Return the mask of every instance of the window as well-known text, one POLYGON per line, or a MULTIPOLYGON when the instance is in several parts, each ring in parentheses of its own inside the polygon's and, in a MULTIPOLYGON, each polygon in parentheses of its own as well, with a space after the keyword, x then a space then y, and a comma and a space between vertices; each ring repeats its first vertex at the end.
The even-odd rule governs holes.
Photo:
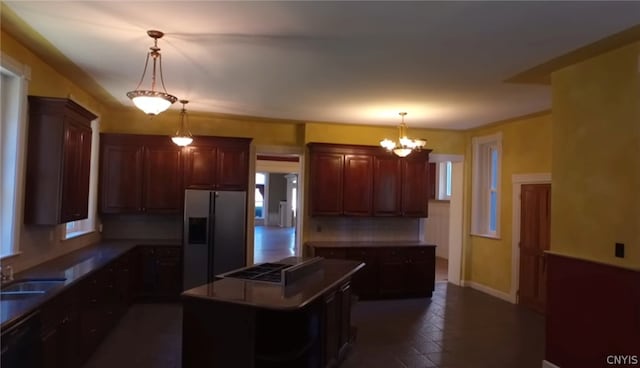
POLYGON ((28 67, 18 63, 6 55, 2 54, 0 70, 1 79, 0 88, 1 107, 0 142, 0 258, 19 253, 19 236, 22 216, 24 179, 24 167, 26 140, 26 98, 30 71, 28 67))
POLYGON ((498 238, 500 234, 500 179, 501 147, 502 135, 499 133, 494 135, 473 138, 473 163, 472 194, 472 234, 477 235, 498 238))
POLYGON ((261 173, 256 173, 256 177, 255 200, 255 218, 264 218, 264 204, 265 182, 265 174, 261 173))
POLYGON ((438 178, 437 191, 437 200, 450 200, 452 191, 452 161, 439 162, 437 168, 438 173, 436 174, 438 178))

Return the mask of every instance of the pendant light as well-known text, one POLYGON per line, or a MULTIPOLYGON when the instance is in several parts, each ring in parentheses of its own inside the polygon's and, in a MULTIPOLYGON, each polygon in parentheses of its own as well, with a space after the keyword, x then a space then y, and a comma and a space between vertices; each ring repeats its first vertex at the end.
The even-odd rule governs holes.
POLYGON ((402 119, 401 123, 399 127, 399 134, 398 143, 392 140, 386 138, 380 141, 380 145, 384 148, 400 157, 405 157, 415 150, 418 151, 426 145, 426 140, 420 139, 412 139, 408 138, 406 133, 407 127, 404 121, 404 117, 408 114, 405 112, 400 112, 399 114, 402 119))
POLYGON ((164 36, 163 32, 155 30, 150 30, 146 33, 154 40, 154 45, 150 47, 150 51, 147 54, 144 69, 139 83, 135 90, 127 93, 127 95, 139 109, 149 115, 157 115, 166 110, 177 101, 177 97, 167 93, 163 80, 162 67, 162 57, 160 53, 160 49, 157 45, 157 41, 164 36), (152 71, 151 90, 140 89, 145 77, 150 57, 153 59, 152 71), (163 91, 156 91, 156 71, 158 67, 160 75, 160 81, 163 91))
POLYGON ((185 106, 189 101, 187 100, 180 100, 180 103, 183 105, 180 114, 180 123, 178 129, 175 134, 171 139, 176 145, 181 146, 186 146, 192 143, 193 139, 192 135, 188 128, 188 124, 186 111, 185 106))

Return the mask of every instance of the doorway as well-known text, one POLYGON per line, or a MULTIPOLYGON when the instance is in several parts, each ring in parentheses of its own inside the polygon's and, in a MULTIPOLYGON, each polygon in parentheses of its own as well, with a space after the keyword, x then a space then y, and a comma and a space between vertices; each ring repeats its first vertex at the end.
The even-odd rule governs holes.
POLYGON ((256 162, 256 185, 254 193, 255 204, 254 251, 254 263, 274 262, 284 258, 297 255, 296 237, 298 232, 299 174, 299 157, 295 155, 279 156, 258 154, 256 162))

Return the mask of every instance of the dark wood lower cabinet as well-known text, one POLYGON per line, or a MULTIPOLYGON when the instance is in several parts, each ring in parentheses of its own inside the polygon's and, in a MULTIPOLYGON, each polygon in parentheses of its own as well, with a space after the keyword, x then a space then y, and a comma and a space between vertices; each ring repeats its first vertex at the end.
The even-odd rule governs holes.
POLYGON ((362 299, 376 299, 414 297, 431 297, 434 289, 435 277, 435 246, 390 246, 386 247, 374 246, 367 247, 363 246, 353 247, 348 246, 336 247, 317 247, 311 246, 314 255, 327 258, 357 260, 365 263, 365 267, 353 276, 353 293, 362 299))
POLYGON ((139 249, 139 268, 140 288, 137 292, 138 299, 145 300, 173 300, 177 301, 182 290, 182 264, 181 247, 175 246, 141 246, 139 249))
POLYGON ((77 368, 83 365, 137 297, 141 297, 146 301, 154 299, 170 299, 177 300, 181 291, 181 248, 177 246, 140 246, 120 256, 76 283, 68 287, 42 305, 35 314, 28 316, 2 331, 2 367, 39 368, 77 368))

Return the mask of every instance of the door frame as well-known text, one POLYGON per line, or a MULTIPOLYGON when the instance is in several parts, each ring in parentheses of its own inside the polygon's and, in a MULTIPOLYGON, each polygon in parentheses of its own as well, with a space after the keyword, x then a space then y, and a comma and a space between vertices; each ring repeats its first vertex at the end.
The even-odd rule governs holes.
MULTIPOLYGON (((281 166, 276 163, 276 167, 263 166, 257 169, 257 155, 289 155, 298 157, 298 163, 290 166, 298 169, 294 172, 298 175, 297 192, 297 215, 295 227, 295 256, 302 256, 302 229, 304 229, 303 216, 305 212, 304 193, 305 168, 304 161, 305 161, 304 148, 287 146, 258 145, 252 146, 250 172, 250 186, 255 187, 255 176, 256 172, 272 173, 282 173, 281 166)), ((251 212, 250 226, 247 226, 247 264, 253 264, 255 247, 254 230, 255 226, 254 219, 254 214, 255 208, 250 208, 251 212)), ((254 201, 248 200, 250 207, 255 207, 254 201)))
POLYGON ((511 286, 510 295, 511 301, 515 304, 519 303, 518 299, 520 263, 520 250, 519 245, 520 241, 521 221, 521 202, 520 198, 522 185, 531 184, 551 184, 552 180, 551 173, 532 173, 528 174, 512 174, 512 184, 513 188, 512 193, 512 259, 511 286))
MULTIPOLYGON (((429 161, 435 163, 450 161, 452 162, 452 195, 450 200, 449 213, 449 245, 448 274, 447 281, 456 285, 460 286, 462 277, 462 246, 464 235, 463 231, 464 209, 463 203, 464 181, 464 155, 452 154, 430 154, 429 161)), ((424 239, 425 220, 422 220, 420 228, 420 238, 424 239)))

